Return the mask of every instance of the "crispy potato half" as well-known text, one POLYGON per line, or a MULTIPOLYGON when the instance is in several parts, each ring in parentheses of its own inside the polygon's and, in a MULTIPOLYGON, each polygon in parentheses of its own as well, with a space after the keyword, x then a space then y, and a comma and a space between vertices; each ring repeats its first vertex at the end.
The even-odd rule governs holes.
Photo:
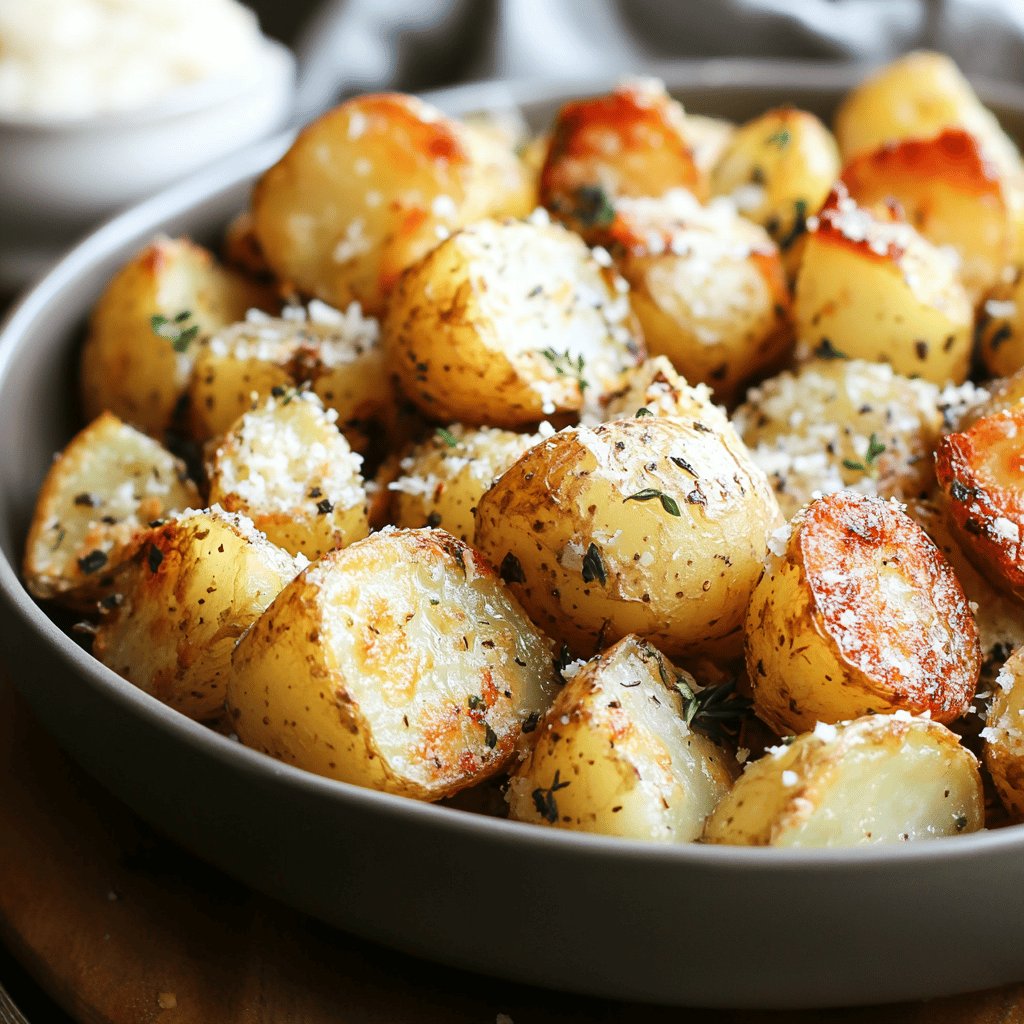
POLYGON ((208 250, 185 239, 160 238, 150 244, 115 274, 95 306, 81 357, 81 392, 85 416, 91 420, 105 410, 149 434, 160 437, 170 424, 191 374, 197 340, 243 317, 248 309, 266 305, 268 292, 243 276, 218 264, 208 250))
POLYGON ((814 114, 791 107, 780 107, 767 112, 741 126, 733 133, 715 165, 710 180, 713 195, 729 196, 743 215, 764 227, 780 249, 787 250, 805 231, 807 217, 817 213, 827 198, 839 173, 840 165, 838 149, 830 132, 814 114))
POLYGON ((210 503, 246 515, 269 540, 292 554, 301 554, 313 561, 334 547, 343 547, 369 534, 367 495, 361 473, 362 461, 337 429, 337 411, 325 409, 315 393, 292 390, 279 398, 271 397, 263 405, 241 417, 213 449, 207 463, 210 503))
POLYGON ((238 645, 228 699, 232 723, 242 742, 284 761, 328 777, 425 800, 444 798, 501 770, 519 749, 524 723, 535 722, 547 708, 557 686, 552 645, 532 624, 489 566, 473 550, 441 530, 390 530, 326 555, 289 585, 238 645))
POLYGON ((622 196, 660 196, 673 189, 685 189, 702 199, 708 187, 687 137, 687 125, 682 106, 668 95, 662 83, 652 79, 636 79, 625 82, 609 94, 570 102, 559 111, 552 128, 548 151, 540 175, 540 201, 552 214, 592 241, 598 240, 615 216, 614 200, 622 196))
POLYGON ((750 764, 707 821, 703 842, 749 846, 830 847, 914 841, 977 831, 984 826, 984 797, 976 759, 949 729, 937 722, 898 712, 894 715, 871 715, 837 725, 823 724, 750 764))
POLYGON ((1008 268, 999 282, 989 293, 979 311, 977 327, 978 351, 986 370, 994 376, 1005 377, 1013 375, 1024 368, 1024 265, 1018 264, 1008 268))
POLYGON ((477 510, 475 541, 542 629, 577 653, 589 654, 632 632, 645 637, 671 655, 708 649, 739 652, 741 622, 749 595, 760 574, 768 537, 779 522, 777 504, 764 477, 731 427, 713 428, 699 420, 646 416, 561 432, 531 448, 482 496, 477 510))
POLYGON ((1018 647, 1005 662, 996 678, 995 696, 989 707, 986 728, 980 733, 984 743, 983 758, 1001 801, 1010 815, 1017 821, 1024 821, 1024 647, 1018 647))
POLYGON ((658 199, 622 199, 617 203, 615 224, 610 228, 608 244, 616 266, 630 285, 629 300, 640 321, 650 353, 665 355, 689 381, 709 384, 720 402, 733 401, 744 382, 782 364, 794 345, 790 295, 778 249, 763 229, 738 215, 731 202, 720 200, 702 208, 688 193, 677 190, 658 199))
POLYGON ((496 428, 470 428, 456 423, 446 428, 439 428, 401 459, 399 473, 387 485, 392 494, 391 507, 392 522, 398 527, 415 528, 425 526, 440 527, 466 543, 472 542, 475 526, 475 512, 480 499, 493 482, 528 449, 543 439, 542 434, 521 434, 496 428))
POLYGON ((339 425, 352 447, 364 452, 374 434, 391 429, 396 421, 396 397, 379 344, 379 325, 375 319, 363 316, 358 304, 352 304, 343 313, 315 299, 306 307, 286 307, 281 317, 271 317, 254 310, 243 321, 222 329, 196 347, 194 371, 189 383, 188 425, 191 435, 202 442, 222 434, 243 414, 275 392, 309 384, 328 406, 337 411, 339 425))
POLYGON ((894 503, 841 490, 812 502, 792 520, 787 536, 774 536, 764 575, 754 590, 746 615, 746 658, 756 714, 780 735, 806 731, 818 721, 832 723, 876 712, 929 712, 936 721, 949 722, 962 715, 970 703, 978 680, 981 658, 977 628, 956 574, 925 532, 894 503))
POLYGON ((512 776, 507 793, 510 818, 573 830, 664 842, 688 843, 699 838, 706 818, 729 789, 734 777, 732 755, 686 724, 683 698, 675 683, 681 677, 690 692, 697 687, 691 675, 680 672, 646 641, 629 635, 582 668, 566 683, 537 729, 537 739, 529 755, 512 776))
POLYGON ((120 599, 101 621, 94 638, 93 653, 102 662, 136 686, 189 717, 200 720, 220 715, 223 705, 231 655, 238 638, 307 562, 295 559, 268 541, 244 516, 228 514, 216 506, 206 510, 188 512, 147 532, 140 540, 136 554, 117 580, 120 599))
POLYGON ((642 361, 645 350, 626 295, 627 286, 611 268, 599 262, 578 236, 543 217, 524 222, 482 221, 449 237, 400 278, 382 326, 384 350, 404 392, 424 414, 436 420, 514 428, 534 424, 551 415, 578 415, 587 390, 598 394, 614 385, 623 370, 642 361))
POLYGON ((525 170, 514 155, 481 132, 474 132, 411 95, 373 94, 350 99, 309 124, 300 134, 284 157, 263 175, 253 193, 254 231, 269 264, 280 279, 339 308, 357 300, 369 314, 381 314, 386 297, 401 271, 431 250, 441 236, 480 217, 523 214, 530 188, 525 170))
POLYGON ((936 474, 945 508, 956 537, 964 549, 989 579, 1019 599, 1024 601, 1024 552, 1021 545, 1021 528, 1024 523, 1024 407, 1016 406, 980 419, 965 431, 946 435, 941 441, 936 454, 936 474))
POLYGON ((132 550, 135 541, 153 519, 200 505, 197 486, 188 478, 184 464, 153 439, 127 425, 107 411, 78 433, 52 464, 38 496, 25 551, 23 571, 28 590, 39 599, 51 599, 82 611, 95 611, 97 602, 112 592, 112 576, 132 550))
POLYGON ((827 347, 850 358, 891 363, 898 374, 935 381, 961 383, 966 379, 972 350, 973 308, 950 260, 889 208, 870 210, 858 206, 840 182, 807 237, 796 285, 794 310, 797 328, 798 355, 808 356, 827 347))

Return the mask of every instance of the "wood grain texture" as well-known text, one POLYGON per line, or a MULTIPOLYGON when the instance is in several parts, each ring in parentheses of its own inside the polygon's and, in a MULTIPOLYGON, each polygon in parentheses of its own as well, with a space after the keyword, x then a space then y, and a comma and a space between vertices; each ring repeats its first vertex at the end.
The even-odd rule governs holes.
POLYGON ((1024 985, 926 1003, 864 1009, 801 1012, 691 1011, 621 1004, 553 993, 434 966, 346 936, 255 894, 163 839, 83 774, 45 734, 0 677, 0 937, 47 991, 76 1019, 91 1024, 296 1024, 494 1024, 503 1013, 517 1024, 666 1024, 683 1020, 691 1024, 1014 1024, 1024 1021, 1024 985))

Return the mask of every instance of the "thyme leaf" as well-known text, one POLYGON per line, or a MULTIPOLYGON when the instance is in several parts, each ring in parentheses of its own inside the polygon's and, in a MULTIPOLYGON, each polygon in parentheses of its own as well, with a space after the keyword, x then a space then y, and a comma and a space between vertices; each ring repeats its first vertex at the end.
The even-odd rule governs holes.
POLYGON ((679 507, 674 498, 667 494, 659 490, 652 488, 645 488, 638 492, 623 499, 623 503, 633 500, 643 502, 657 498, 659 499, 664 510, 669 514, 676 517, 681 515, 679 507))
POLYGON ((560 772, 556 769, 551 786, 545 788, 539 787, 533 790, 531 795, 537 812, 547 821, 552 824, 557 822, 559 816, 556 800, 554 794, 559 790, 570 786, 570 781, 560 781, 560 772))
POLYGON ((156 313, 150 317, 150 324, 152 332, 159 337, 169 340, 174 351, 181 353, 186 351, 199 332, 199 325, 195 323, 185 326, 193 316, 191 310, 183 310, 171 318, 156 313))

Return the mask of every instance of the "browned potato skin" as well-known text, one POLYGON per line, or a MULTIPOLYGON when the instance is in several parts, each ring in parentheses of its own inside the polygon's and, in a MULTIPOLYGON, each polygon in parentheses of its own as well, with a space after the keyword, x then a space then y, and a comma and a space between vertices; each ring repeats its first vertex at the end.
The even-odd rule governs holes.
POLYGON ((948 518, 963 549, 989 579, 1018 599, 1024 601, 1024 549, 1020 544, 1024 521, 1024 408, 1017 406, 976 421, 967 431, 947 435, 941 440, 936 456, 936 474, 948 518))
POLYGON ((962 128, 950 128, 930 138, 900 140, 854 158, 842 171, 841 178, 855 201, 866 206, 892 201, 899 202, 908 221, 926 238, 937 246, 951 245, 961 256, 960 278, 976 304, 998 280, 1000 274, 1012 256, 1017 239, 1012 212, 999 170, 986 158, 977 139, 962 128))
POLYGON ((175 352, 171 341, 154 333, 150 319, 156 314, 172 319, 183 311, 192 313, 187 326, 198 325, 199 338, 242 318, 249 308, 266 306, 269 298, 265 289, 217 263, 210 252, 186 239, 159 239, 153 242, 126 264, 109 282, 94 310, 81 358, 81 392, 85 416, 90 420, 106 409, 133 426, 159 438, 169 425, 185 389, 193 361, 193 344, 183 352, 175 352))
POLYGON ((840 491, 816 500, 795 518, 784 555, 774 557, 753 593, 746 616, 746 660, 757 715, 780 734, 805 732, 819 721, 833 723, 871 713, 903 710, 916 714, 927 712, 938 722, 951 722, 969 706, 979 677, 981 655, 977 629, 961 587, 951 567, 920 527, 896 507, 881 499, 840 491), (908 619, 898 602, 910 590, 915 610, 929 622, 927 628, 908 619), (885 574, 898 577, 899 598, 890 597, 883 585, 885 574))
POLYGON ((580 191, 597 190, 610 200, 617 196, 659 196, 674 188, 684 188, 703 199, 707 193, 706 179, 699 168, 686 137, 686 124, 681 106, 662 91, 626 83, 607 95, 570 102, 561 109, 554 123, 547 155, 540 173, 540 202, 568 225, 593 241, 600 237, 605 218, 599 209, 596 218, 580 191))
POLYGON ((977 327, 978 354, 987 371, 994 376, 1006 377, 1015 374, 1024 368, 1024 265, 1017 263, 1004 271, 1003 277, 989 293, 986 300, 979 309, 977 327))
POLYGON ((1024 705, 1024 647, 1019 647, 1008 658, 996 678, 995 695, 988 711, 986 727, 982 734, 984 742, 983 757, 1003 806, 1016 822, 1024 821, 1024 719, 1021 715, 1024 705))
POLYGON ((514 155, 413 97, 389 93, 360 96, 337 106, 306 127, 280 162, 265 172, 253 192, 254 231, 270 266, 281 280, 341 308, 356 299, 367 313, 378 316, 399 273, 436 245, 439 229, 450 230, 491 213, 517 215, 526 212, 530 191, 527 174, 514 155), (354 223, 362 226, 348 256, 334 258, 354 223), (437 212, 436 201, 441 199, 449 209, 437 212))
POLYGON ((229 224, 225 232, 223 247, 223 256, 225 263, 250 277, 271 283, 273 276, 256 235, 251 210, 242 210, 229 224))

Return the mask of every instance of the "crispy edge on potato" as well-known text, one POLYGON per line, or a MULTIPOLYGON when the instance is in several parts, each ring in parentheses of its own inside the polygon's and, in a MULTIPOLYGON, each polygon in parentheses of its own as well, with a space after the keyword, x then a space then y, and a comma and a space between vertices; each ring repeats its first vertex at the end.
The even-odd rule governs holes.
POLYGON ((1005 662, 997 675, 994 698, 990 704, 985 728, 981 733, 984 763, 990 774, 1001 802, 1015 821, 1024 821, 1024 647, 1018 647, 1005 662))
POLYGON ((766 569, 751 598, 746 617, 746 661, 757 715, 780 734, 806 731, 819 721, 833 723, 875 712, 929 713, 936 721, 951 722, 969 707, 979 676, 981 657, 977 628, 961 586, 948 562, 923 530, 897 504, 840 490, 811 502, 790 524, 788 537, 774 536, 766 569))
POLYGON ((148 523, 170 513, 198 506, 200 500, 196 485, 188 479, 184 464, 150 437, 121 422, 114 414, 105 411, 78 433, 53 462, 39 492, 25 550, 23 572, 28 590, 39 599, 52 599, 82 611, 95 611, 97 602, 111 594, 116 571, 131 552, 135 540, 146 530, 148 523))
POLYGON ((1024 367, 1024 265, 1017 263, 1005 269, 1000 280, 989 293, 979 309, 977 321, 977 345, 980 358, 988 373, 1001 377, 1015 377, 1024 367))
POLYGON ((872 715, 836 725, 822 724, 751 763, 713 812, 704 830, 703 842, 755 846, 823 847, 909 841, 978 831, 984 824, 984 798, 976 759, 949 729, 936 722, 897 711, 896 715, 872 715))
POLYGON ((535 722, 547 708, 557 684, 551 642, 536 629, 494 572, 473 550, 442 530, 384 530, 347 548, 328 553, 287 587, 238 645, 227 699, 232 723, 242 741, 286 762, 329 777, 424 800, 443 798, 500 772, 521 747, 524 723, 535 722))
POLYGON ((512 818, 566 829, 665 842, 689 842, 698 839, 707 816, 733 783, 732 755, 686 724, 683 701, 675 680, 681 679, 691 692, 696 685, 691 675, 679 671, 645 640, 629 635, 584 666, 568 680, 537 727, 537 738, 528 756, 512 776, 506 797, 512 818))

